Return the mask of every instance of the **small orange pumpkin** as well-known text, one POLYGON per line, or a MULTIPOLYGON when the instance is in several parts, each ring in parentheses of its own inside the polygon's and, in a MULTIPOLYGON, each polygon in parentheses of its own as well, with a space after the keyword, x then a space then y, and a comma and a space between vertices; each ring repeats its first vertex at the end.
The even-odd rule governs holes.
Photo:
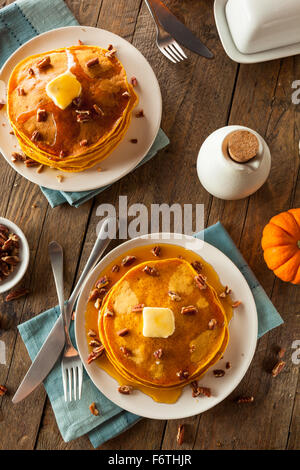
POLYGON ((281 280, 295 284, 300 284, 300 208, 287 210, 287 212, 283 212, 273 217, 265 227, 263 231, 262 242, 261 242, 264 253, 264 258, 267 265, 281 280))

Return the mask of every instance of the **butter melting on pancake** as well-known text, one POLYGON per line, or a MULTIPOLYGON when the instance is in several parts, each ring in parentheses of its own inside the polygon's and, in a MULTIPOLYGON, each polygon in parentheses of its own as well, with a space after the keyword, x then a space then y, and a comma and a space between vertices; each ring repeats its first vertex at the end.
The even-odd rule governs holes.
MULTIPOLYGON (((156 387, 171 387, 184 385, 198 375, 214 359, 224 343, 227 332, 227 321, 226 316, 213 288, 207 284, 203 290, 199 288, 195 282, 196 272, 189 263, 181 259, 166 259, 147 263, 142 263, 129 270, 112 288, 105 300, 99 319, 99 330, 101 341, 105 347, 107 356, 121 374, 146 385, 156 387), (153 335, 145 338, 143 315, 141 311, 136 312, 134 307, 138 304, 146 308, 158 308, 171 310, 174 315, 174 332, 166 338, 153 335), (154 276, 144 271, 145 266, 150 266, 156 269, 154 276), (213 318, 215 322, 214 328, 210 329, 209 323, 213 318), (113 316, 104 316, 107 310, 113 312, 113 316), (128 331, 125 335, 118 334, 125 329, 128 331)), ((153 334, 153 326, 150 321, 150 329, 153 334)))

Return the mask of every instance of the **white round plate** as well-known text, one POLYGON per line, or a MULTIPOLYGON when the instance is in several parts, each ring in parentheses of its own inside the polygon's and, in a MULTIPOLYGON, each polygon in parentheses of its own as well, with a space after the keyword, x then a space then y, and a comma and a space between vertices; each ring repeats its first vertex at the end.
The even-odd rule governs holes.
POLYGON ((230 58, 237 63, 250 64, 264 62, 281 58, 300 54, 300 43, 290 45, 250 54, 242 54, 237 48, 233 40, 227 21, 225 10, 226 4, 228 0, 215 0, 214 7, 214 15, 219 36, 225 51, 230 58))
POLYGON ((180 419, 201 413, 211 408, 223 400, 232 392, 242 379, 249 366, 255 351, 257 339, 257 311, 251 291, 245 279, 239 270, 230 259, 212 245, 189 236, 182 235, 180 240, 173 234, 152 234, 127 241, 113 250, 104 257, 89 275, 84 286, 78 302, 75 318, 75 330, 78 349, 83 363, 90 377, 98 389, 109 399, 122 408, 135 414, 152 419, 180 419), (132 248, 149 244, 161 244, 165 243, 175 244, 193 251, 203 257, 208 263, 212 264, 218 274, 223 285, 229 285, 233 294, 233 299, 242 301, 242 305, 237 308, 229 326, 230 341, 223 358, 212 369, 225 369, 226 362, 230 361, 232 365, 223 378, 215 378, 211 369, 199 382, 204 386, 210 387, 212 391, 212 397, 193 398, 190 386, 185 387, 181 396, 177 402, 172 404, 157 403, 150 397, 137 390, 130 395, 122 395, 117 391, 118 383, 112 378, 95 363, 85 364, 89 353, 85 330, 85 311, 90 291, 99 276, 100 272, 117 257, 132 248))
POLYGON ((85 191, 104 187, 120 179, 134 169, 146 155, 154 141, 160 127, 162 108, 162 100, 159 85, 151 66, 141 53, 132 45, 122 38, 110 32, 92 27, 72 26, 49 31, 37 36, 20 47, 6 62, 0 72, 0 99, 5 98, 5 86, 8 82, 11 72, 17 63, 28 56, 59 48, 77 45, 79 38, 85 45, 97 45, 105 48, 112 43, 117 50, 117 56, 123 64, 129 80, 134 76, 138 79, 138 85, 136 91, 139 97, 139 103, 136 109, 143 109, 145 114, 144 119, 138 119, 133 116, 131 123, 124 139, 108 158, 94 167, 83 172, 77 173, 66 173, 47 168, 41 173, 37 173, 35 168, 27 168, 21 163, 12 163, 10 154, 19 148, 16 137, 9 134, 11 129, 8 119, 5 106, 0 112, 0 150, 10 165, 23 176, 34 183, 52 189, 63 191, 85 191), (64 176, 61 184, 56 177, 59 174, 64 176), (138 144, 133 144, 129 141, 134 138, 138 138, 138 144), (102 171, 96 171, 99 166, 102 171))
POLYGON ((0 294, 1 294, 11 289, 19 283, 25 274, 28 267, 30 256, 30 252, 27 240, 23 232, 16 224, 5 218, 0 217, 0 223, 8 227, 11 233, 18 235, 20 239, 20 243, 19 254, 20 262, 15 268, 13 272, 4 280, 0 284, 0 294))

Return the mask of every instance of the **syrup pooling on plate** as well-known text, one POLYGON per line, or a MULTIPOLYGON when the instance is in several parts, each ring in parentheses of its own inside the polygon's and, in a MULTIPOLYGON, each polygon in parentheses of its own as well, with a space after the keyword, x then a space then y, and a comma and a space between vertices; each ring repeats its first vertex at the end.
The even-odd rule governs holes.
MULTIPOLYGON (((140 264, 144 261, 151 261, 167 259, 178 257, 182 257, 189 263, 198 263, 198 270, 201 262, 201 269, 208 282, 215 287, 217 297, 225 291, 219 280, 217 275, 212 267, 194 253, 177 246, 165 244, 161 244, 159 258, 155 257, 152 253, 154 246, 139 247, 130 251, 115 261, 101 274, 100 279, 105 276, 110 281, 109 288, 111 288, 117 281, 121 279, 128 270, 140 264), (127 259, 134 256, 137 257, 130 266, 122 266, 122 260, 127 259)), ((110 360, 103 354, 96 362, 120 383, 128 383, 141 390, 145 393, 151 396, 154 400, 164 402, 175 402, 181 394, 182 386, 176 389, 176 385, 172 384, 169 390, 162 390, 161 385, 154 390, 153 385, 147 386, 147 380, 137 382, 136 378, 123 370, 118 361, 114 361, 110 351, 108 351, 110 360), (124 378, 120 382, 120 376, 124 378)), ((86 318, 87 340, 91 339, 88 335, 88 330, 93 330, 98 331, 97 321, 98 317, 98 311, 95 307, 94 302, 89 302, 86 313, 86 318)), ((224 338, 220 349, 211 359, 207 364, 198 374, 201 375, 215 362, 219 359, 227 345, 228 337, 224 338)), ((227 294, 224 298, 219 298, 229 321, 232 315, 231 300, 227 294)), ((198 361, 199 359, 193 350, 194 360, 198 361)), ((130 337, 125 335, 122 340, 130 337)), ((108 293, 103 302, 109 297, 108 293)), ((175 366, 173 372, 176 370, 175 366)))
POLYGON ((132 112, 138 100, 132 86, 127 80, 126 73, 120 61, 110 51, 94 46, 84 46, 80 45, 52 51, 27 58, 17 65, 11 75, 8 88, 8 115, 16 136, 23 151, 30 158, 40 163, 66 171, 74 172, 81 171, 94 165, 108 156, 124 137, 130 123, 132 112))

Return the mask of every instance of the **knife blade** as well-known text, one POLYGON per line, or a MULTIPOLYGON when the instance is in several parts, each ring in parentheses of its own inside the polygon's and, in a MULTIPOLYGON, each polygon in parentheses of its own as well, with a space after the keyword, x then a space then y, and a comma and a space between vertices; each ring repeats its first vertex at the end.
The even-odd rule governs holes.
POLYGON ((152 8, 163 28, 176 40, 181 44, 197 54, 211 59, 215 55, 182 23, 177 18, 160 0, 147 0, 146 3, 151 13, 151 8, 152 8))
MULTIPOLYGON (((62 352, 65 342, 65 335, 62 315, 60 314, 40 350, 36 356, 11 401, 15 404, 27 397, 47 376, 54 366, 62 352)), ((74 306, 86 277, 89 272, 96 264, 109 244, 111 240, 108 236, 108 227, 110 223, 116 223, 116 219, 108 218, 103 222, 93 249, 82 273, 68 301, 65 306, 66 310, 66 316, 68 320, 68 328, 70 322, 74 306)))

